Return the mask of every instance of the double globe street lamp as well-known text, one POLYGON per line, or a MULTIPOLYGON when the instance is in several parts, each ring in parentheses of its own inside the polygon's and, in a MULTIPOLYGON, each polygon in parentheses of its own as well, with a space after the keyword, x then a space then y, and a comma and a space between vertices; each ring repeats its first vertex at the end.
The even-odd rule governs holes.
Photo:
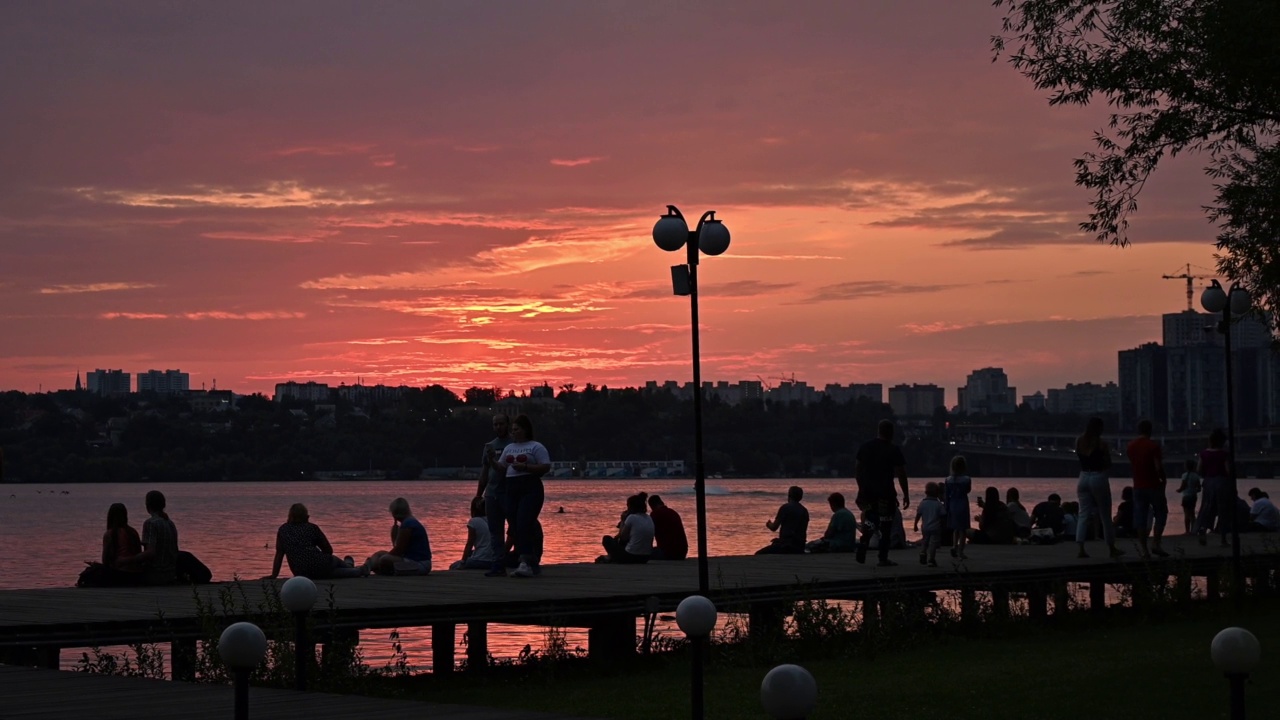
POLYGON ((1228 489, 1218 497, 1230 503, 1226 508, 1219 507, 1218 522, 1226 522, 1231 530, 1232 539, 1233 582, 1237 605, 1242 601, 1243 584, 1240 553, 1239 519, 1236 506, 1239 499, 1236 459, 1233 365, 1233 351, 1231 337, 1233 318, 1247 314, 1251 306, 1251 299, 1247 290, 1235 284, 1227 293, 1216 279, 1202 293, 1201 304, 1208 312, 1222 314, 1217 328, 1224 338, 1227 429, 1228 443, 1228 489))
POLYGON ((702 434, 702 388, 701 384, 697 271, 700 253, 715 256, 724 253, 730 244, 730 233, 723 223, 715 218, 715 211, 708 211, 701 216, 695 229, 691 231, 684 217, 674 205, 667 205, 667 214, 659 219, 653 230, 653 239, 659 248, 673 253, 684 247, 687 251, 687 263, 672 267, 673 295, 689 295, 691 304, 693 388, 695 439, 694 457, 695 473, 695 497, 699 592, 706 597, 709 592, 709 576, 707 554, 705 480, 702 434))

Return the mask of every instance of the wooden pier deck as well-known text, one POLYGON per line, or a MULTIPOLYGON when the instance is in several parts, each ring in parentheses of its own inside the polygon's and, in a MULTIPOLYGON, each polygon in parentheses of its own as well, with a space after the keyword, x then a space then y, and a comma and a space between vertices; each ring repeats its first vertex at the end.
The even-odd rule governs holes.
MULTIPOLYGON (((477 571, 446 571, 423 577, 378 577, 321 582, 317 609, 324 612, 329 588, 333 589, 335 610, 325 614, 324 627, 343 630, 432 626, 442 643, 436 664, 451 664, 453 631, 459 623, 473 627, 473 652, 483 653, 483 627, 490 622, 589 628, 589 644, 623 646, 628 633, 634 641, 635 619, 650 610, 671 611, 681 599, 697 591, 696 560, 655 562, 644 565, 574 564, 545 566, 543 575, 533 579, 489 578, 477 571)), ((1211 594, 1217 592, 1217 578, 1230 567, 1230 552, 1213 537, 1205 548, 1186 536, 1166 538, 1171 559, 1139 562, 1132 541, 1120 542, 1129 553, 1118 561, 1097 557, 1106 553, 1100 542, 1089 543, 1092 559, 1076 559, 1076 545, 969 546, 969 560, 959 564, 941 550, 938 569, 920 566, 916 549, 891 552, 899 567, 876 568, 873 555, 865 566, 856 563, 853 554, 719 557, 710 559, 711 597, 722 610, 744 612, 773 603, 815 598, 873 600, 904 592, 952 590, 1029 592, 1039 598, 1071 583, 1091 583, 1095 606, 1107 583, 1146 582, 1158 577, 1202 577, 1211 594)), ((194 587, 93 589, 73 588, 0 591, 0 651, 51 651, 55 662, 59 648, 189 640, 203 636, 194 598, 197 594, 215 607, 222 584, 194 587)), ((1242 535, 1242 557, 1246 576, 1268 576, 1280 567, 1280 535, 1242 535)), ((265 581, 242 581, 242 591, 252 607, 263 598, 265 581)), ((53 665, 47 656, 37 664, 53 665)))
MULTIPOLYGON (((136 720, 140 718, 182 718, 186 720, 225 720, 233 715, 233 689, 229 686, 182 683, 0 665, 0 716, 6 720, 64 720, 68 718, 94 718, 100 720, 136 720)), ((561 720, 564 716, 522 711, 407 701, 254 687, 249 691, 249 717, 255 720, 357 720, 365 718, 425 717, 434 720, 561 720)))

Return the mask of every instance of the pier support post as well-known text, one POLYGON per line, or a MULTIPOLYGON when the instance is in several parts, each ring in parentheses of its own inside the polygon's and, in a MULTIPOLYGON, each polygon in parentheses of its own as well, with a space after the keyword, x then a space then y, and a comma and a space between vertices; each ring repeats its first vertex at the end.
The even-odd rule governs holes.
POLYGON ((1064 581, 1060 581, 1055 583, 1053 590, 1054 602, 1054 617, 1064 616, 1071 611, 1071 601, 1070 586, 1068 582, 1064 581))
POLYGON ((196 676, 197 641, 192 638, 184 638, 171 641, 171 659, 172 679, 176 681, 189 682, 195 682, 196 676))
POLYGON ((588 659, 609 661, 630 658, 636 654, 636 623, 635 616, 630 614, 614 614, 593 619, 588 629, 588 659))
POLYGON ((1095 613, 1105 611, 1106 607, 1106 582, 1101 580, 1095 580, 1090 582, 1089 586, 1090 610, 1095 613))
POLYGON ((1176 597, 1179 602, 1190 602, 1192 599, 1192 577, 1188 574, 1179 574, 1176 579, 1176 597))
POLYGON ((873 636, 879 632, 880 620, 880 611, 879 602, 873 598, 865 598, 862 602, 862 619, 861 628, 864 638, 873 636))
POLYGON ((1043 622, 1047 619, 1047 609, 1048 593, 1046 587, 1041 584, 1034 584, 1028 590, 1027 595, 1029 607, 1029 615, 1032 621, 1043 622))
POLYGON ((748 613, 748 635, 751 640, 776 640, 781 638, 784 633, 784 624, 788 608, 787 603, 773 602, 758 602, 749 604, 748 613))
POLYGON ((1206 574, 1205 579, 1205 588, 1206 600, 1211 601, 1215 601, 1220 598, 1221 590, 1221 584, 1220 573, 1213 571, 1206 574))
POLYGON ((450 674, 454 671, 456 634, 456 625, 452 623, 436 623, 431 626, 432 632, 431 648, 432 658, 432 675, 450 674))
POLYGON ((1008 589, 994 589, 991 591, 993 615, 997 618, 1002 619, 1007 619, 1011 616, 1010 609, 1010 595, 1008 589))
POLYGON ((477 621, 468 624, 466 633, 467 645, 467 670, 472 671, 477 671, 487 668, 488 662, 487 631, 487 622, 477 621))
POLYGON ((978 618, 978 609, 976 596, 976 592, 970 588, 962 588, 960 592, 961 606, 961 619, 963 624, 970 626, 976 625, 978 618))

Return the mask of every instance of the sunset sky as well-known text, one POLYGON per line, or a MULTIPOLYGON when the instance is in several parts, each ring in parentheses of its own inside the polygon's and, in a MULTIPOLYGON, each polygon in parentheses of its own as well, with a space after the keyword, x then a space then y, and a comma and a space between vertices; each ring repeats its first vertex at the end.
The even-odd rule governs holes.
POLYGON ((693 218, 713 208, 733 233, 730 249, 700 264, 703 379, 796 378, 820 386, 830 382, 936 383, 954 390, 975 367, 1003 366, 1021 395, 1074 382, 1115 380, 1118 350, 1160 338, 1159 314, 1185 309, 1185 285, 1162 274, 1213 274, 1213 231, 1200 209, 1213 195, 1199 158, 1178 158, 1149 182, 1131 230, 1132 247, 1115 249, 1077 231, 1091 195, 1073 185, 1072 159, 1089 150, 1106 108, 1056 108, 989 49, 1001 15, 985 1, 835 2, 539 2, 4 3, 0 18, 0 391, 70 388, 79 369, 182 369, 199 385, 267 393, 284 380, 516 388, 570 383, 618 386, 691 378, 689 299, 671 295, 669 266, 683 261, 652 244, 651 227, 669 203, 693 218))

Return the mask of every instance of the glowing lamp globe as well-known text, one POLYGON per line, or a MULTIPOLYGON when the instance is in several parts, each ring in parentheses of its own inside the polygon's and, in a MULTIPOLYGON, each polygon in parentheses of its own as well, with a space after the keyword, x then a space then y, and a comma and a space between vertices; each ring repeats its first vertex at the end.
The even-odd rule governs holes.
POLYGON ((655 225, 653 231, 653 238, 658 247, 665 251, 671 252, 681 249, 688 240, 689 233, 688 226, 683 217, 675 213, 674 209, 670 209, 669 214, 661 217, 655 225))
POLYGON ((1210 286, 1203 291, 1201 298, 1201 303, 1203 308, 1210 313, 1220 313, 1227 305, 1227 299, 1226 294, 1220 284, 1217 280, 1212 280, 1210 286))
POLYGON ((1211 642, 1211 656, 1215 666, 1226 675, 1241 674, 1246 675, 1258 667, 1261 657, 1260 641, 1250 631, 1239 627, 1229 627, 1219 632, 1211 642))
POLYGON ((761 699, 764 709, 768 715, 776 720, 802 720, 817 707, 817 685, 812 675, 802 667, 792 664, 784 664, 774 668, 767 673, 761 685, 761 699))
POLYGON ((681 601, 677 607, 676 615, 677 625, 689 638, 704 637, 710 634, 715 627, 717 616, 715 605, 707 598, 699 595, 692 595, 681 601))
POLYGON ((226 628, 221 635, 218 644, 218 652, 225 664, 234 669, 253 669, 261 663, 267 651, 267 640, 262 630, 252 623, 246 622, 237 622, 226 628))
POLYGON ((1233 287, 1229 294, 1229 301, 1231 312, 1236 315, 1242 315, 1248 312, 1251 306, 1251 298, 1249 292, 1243 288, 1233 287))
POLYGON ((312 609, 316 601, 318 594, 317 588, 313 581, 308 578, 299 576, 291 578, 283 584, 280 593, 281 600, 286 609, 294 613, 304 613, 312 609))
POLYGON ((730 242, 730 233, 726 226, 720 221, 713 218, 704 222, 699 233, 699 248, 702 253, 711 256, 720 255, 728 249, 730 242))

